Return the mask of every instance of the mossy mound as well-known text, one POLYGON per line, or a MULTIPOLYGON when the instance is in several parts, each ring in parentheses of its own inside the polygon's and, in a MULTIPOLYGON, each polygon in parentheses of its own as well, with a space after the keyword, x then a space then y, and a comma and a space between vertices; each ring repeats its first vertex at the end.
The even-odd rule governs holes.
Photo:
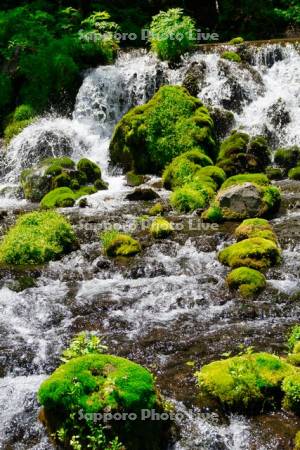
POLYGON ((133 256, 141 252, 141 246, 139 242, 127 234, 121 233, 115 230, 112 230, 102 233, 100 237, 103 249, 106 255, 110 257, 114 257, 121 256, 128 257, 133 256))
POLYGON ((234 244, 219 252, 218 258, 221 263, 231 267, 231 268, 244 267, 248 267, 257 270, 265 270, 280 263, 281 259, 281 252, 277 245, 273 241, 262 238, 250 238, 234 244))
POLYGON ((293 169, 289 170, 288 175, 289 179, 296 180, 300 181, 300 166, 296 166, 298 167, 292 168, 293 169))
POLYGON ((197 172, 197 175, 202 176, 207 176, 213 179, 219 188, 225 181, 226 179, 226 173, 220 167, 214 166, 206 166, 208 167, 204 167, 197 172))
POLYGON ((65 429, 63 443, 69 448, 71 439, 75 438, 82 448, 121 448, 125 447, 133 450, 137 450, 143 447, 148 450, 158 450, 163 443, 162 430, 166 428, 166 424, 161 421, 141 421, 141 411, 145 409, 154 410, 159 413, 163 411, 160 399, 155 387, 154 378, 150 372, 141 366, 126 359, 106 354, 92 353, 72 359, 58 368, 41 386, 38 393, 38 400, 44 408, 44 416, 49 432, 62 437, 58 430, 65 429), (110 420, 106 423, 103 417, 105 413, 110 413, 114 418, 115 414, 124 414, 125 420, 110 420), (98 438, 97 447, 91 445, 91 437, 98 438), (128 414, 136 414, 137 420, 128 419, 128 414), (110 447, 112 442, 118 442, 119 446, 110 447), (97 417, 97 421, 93 424, 93 417, 97 417), (91 416, 90 420, 84 419, 91 416))
POLYGON ((171 194, 170 201, 172 207, 179 212, 186 213, 194 211, 197 209, 204 209, 207 205, 207 197, 193 186, 187 184, 182 187, 177 189, 171 194))
POLYGON ((247 267, 240 267, 230 272, 226 279, 227 282, 230 289, 238 290, 241 296, 245 298, 253 296, 260 293, 264 289, 266 285, 266 279, 264 275, 258 271, 247 267))
POLYGON ((139 186, 145 182, 145 177, 142 175, 135 174, 134 171, 131 171, 126 173, 126 180, 128 185, 132 187, 135 187, 139 186))
POLYGON ((199 385, 201 391, 217 399, 224 407, 234 411, 253 413, 260 412, 280 404, 282 396, 281 386, 284 379, 294 373, 295 369, 282 359, 274 355, 266 353, 252 353, 213 362, 203 367, 196 375, 199 385))
POLYGON ((250 173, 264 172, 266 168, 271 162, 271 153, 266 140, 263 136, 256 136, 252 138, 246 133, 237 131, 233 131, 230 136, 223 141, 220 148, 217 164, 220 167, 226 172, 227 176, 232 176, 237 174, 250 173))
POLYGON ((274 159, 276 164, 285 169, 286 173, 291 169, 296 166, 300 163, 300 147, 295 146, 288 148, 284 148, 278 149, 275 153, 274 159))
POLYGON ((165 208, 163 204, 161 203, 157 203, 151 207, 148 212, 149 215, 152 216, 163 215, 165 208))
POLYGON ((150 232, 152 236, 156 239, 161 239, 169 237, 172 233, 173 233, 174 229, 171 223, 167 220, 163 218, 156 218, 152 223, 150 228, 150 232))
POLYGON ((162 176, 163 180, 164 187, 167 189, 173 190, 178 187, 181 187, 188 182, 192 181, 195 175, 202 167, 209 166, 213 164, 211 159, 202 152, 198 150, 191 150, 173 159, 172 161, 165 169, 162 176))
POLYGON ((246 183, 246 182, 251 183, 262 186, 266 186, 270 185, 270 182, 268 178, 265 174, 261 173, 244 173, 246 174, 235 175, 237 176, 232 176, 229 178, 222 184, 221 189, 226 189, 234 185, 241 184, 239 185, 246 183))
POLYGON ((287 409, 292 411, 298 415, 300 415, 300 371, 298 370, 297 372, 290 375, 285 378, 282 385, 282 389, 284 393, 283 406, 287 409))
POLYGON ((74 193, 70 188, 66 187, 61 187, 50 191, 50 192, 43 197, 40 204, 43 209, 48 209, 64 207, 73 207, 76 201, 76 197, 74 193))
POLYGON ((296 366, 300 367, 300 325, 297 325, 293 327, 291 334, 288 341, 289 352, 288 357, 288 362, 296 366))
POLYGON ((42 207, 73 206, 76 199, 83 195, 89 195, 103 189, 107 189, 107 184, 102 180, 100 168, 93 162, 87 159, 83 159, 78 162, 77 167, 74 161, 66 156, 59 158, 48 158, 30 168, 23 171, 20 178, 25 197, 27 199, 35 202, 43 200, 42 207), (49 206, 47 203, 58 195, 60 196, 68 194, 70 200, 73 197, 74 201, 69 200, 66 205, 61 205, 59 199, 56 206, 49 206), (73 192, 73 196, 69 191, 56 191, 60 188, 68 188, 73 192), (45 201, 44 197, 52 192, 45 201))
POLYGON ((18 219, 15 226, 10 229, 0 245, 0 264, 11 265, 33 265, 42 264, 50 260, 57 259, 60 255, 72 250, 76 242, 76 236, 69 222, 62 216, 55 212, 32 212, 34 213, 25 214, 18 219))
POLYGON ((281 169, 277 167, 268 166, 265 171, 266 173, 266 174, 270 180, 279 180, 283 178, 283 173, 282 169, 281 169))
POLYGON ((28 105, 23 104, 23 105, 18 106, 15 110, 10 116, 8 123, 4 131, 4 139, 7 146, 13 138, 23 131, 23 129, 30 125, 34 120, 36 113, 32 107, 28 105))
POLYGON ((137 174, 152 173, 160 175, 162 170, 177 156, 189 150, 197 149, 212 157, 216 156, 216 143, 214 137, 214 124, 209 112, 197 98, 191 96, 184 88, 177 86, 163 86, 147 104, 134 108, 123 117, 116 127, 110 146, 111 163, 119 165, 127 171, 134 170, 137 174))
POLYGON ((240 55, 238 53, 231 51, 226 51, 222 53, 221 58, 228 60, 232 62, 241 63, 242 61, 240 55))
POLYGON ((236 37, 232 39, 228 42, 228 44, 233 45, 237 45, 242 44, 244 43, 244 39, 241 37, 236 37))
POLYGON ((214 204, 212 204, 209 208, 202 213, 201 217, 205 222, 212 223, 222 223, 223 221, 223 215, 222 210, 218 205, 214 204))
POLYGON ((270 240, 277 243, 277 238, 270 223, 267 220, 259 218, 255 218, 253 219, 249 219, 245 220, 241 223, 239 227, 237 227, 235 231, 235 235, 238 241, 250 238, 259 237, 270 240))

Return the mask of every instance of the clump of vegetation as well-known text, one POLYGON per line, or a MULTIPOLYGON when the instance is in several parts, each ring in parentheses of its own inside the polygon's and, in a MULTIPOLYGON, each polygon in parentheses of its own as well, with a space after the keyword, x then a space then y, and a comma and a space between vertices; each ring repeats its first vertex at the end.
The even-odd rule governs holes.
POLYGON ((288 176, 289 178, 293 180, 298 180, 299 182, 300 178, 300 166, 298 166, 294 168, 290 170, 289 169, 288 176))
POLYGON ((197 209, 203 209, 207 204, 207 198, 198 190, 186 183, 183 187, 175 189, 170 198, 170 202, 173 208, 180 212, 185 213, 191 212, 197 209))
POLYGON ((247 267, 240 267, 230 272, 226 279, 227 282, 230 289, 238 290, 241 296, 246 298, 251 297, 261 292, 265 288, 266 284, 266 279, 264 275, 258 271, 247 267))
POLYGON ((157 239, 161 239, 169 237, 172 233, 173 233, 174 229, 171 223, 167 220, 163 218, 156 218, 152 223, 150 228, 150 232, 153 237, 157 239))
POLYGON ((294 443, 295 445, 294 450, 300 450, 300 431, 298 432, 297 433, 295 437, 294 443))
POLYGON ((292 411, 298 415, 300 415, 300 371, 292 374, 286 377, 283 381, 282 385, 282 389, 284 393, 283 406, 287 409, 292 411))
POLYGON ((152 173, 160 175, 163 169, 177 156, 187 151, 196 149, 210 157, 214 157, 217 151, 214 136, 214 126, 213 121, 208 111, 203 105, 199 99, 193 97, 183 88, 179 86, 163 86, 147 104, 134 108, 123 117, 116 127, 110 146, 110 153, 112 163, 121 165, 127 171, 134 170, 137 174, 152 173))
POLYGON ((240 63, 242 62, 240 55, 238 53, 231 51, 226 51, 222 53, 221 57, 224 59, 231 61, 231 62, 240 63))
POLYGON ((126 177, 127 183, 128 185, 134 187, 139 186, 144 183, 145 179, 146 178, 142 175, 135 174, 134 171, 131 171, 126 173, 126 177))
POLYGON ((285 169, 286 173, 291 169, 298 165, 299 162, 300 164, 300 148, 296 146, 295 146, 288 148, 284 148, 278 149, 275 153, 274 159, 276 164, 285 169))
POLYGON ((281 259, 281 252, 276 243, 268 239, 260 238, 249 238, 232 245, 219 252, 218 257, 220 262, 233 268, 242 267, 249 267, 256 270, 265 270, 280 263, 281 259))
POLYGON ((25 214, 18 219, 16 225, 12 227, 4 238, 0 246, 0 263, 7 265, 33 265, 42 264, 51 260, 56 259, 63 254, 72 250, 76 244, 76 236, 69 222, 62 216, 55 212, 34 212, 25 214))
POLYGON ((76 196, 72 190, 68 187, 61 187, 52 190, 47 194, 43 197, 40 204, 42 209, 50 209, 57 208, 70 207, 74 206, 76 200, 76 196))
POLYGON ((245 353, 247 354, 213 362, 203 367, 196 375, 199 385, 201 391, 215 398, 224 406, 232 410, 242 412, 253 413, 269 409, 279 404, 282 397, 282 382, 285 387, 289 384, 288 380, 296 370, 282 359, 274 355, 266 353, 245 353))
POLYGON ((141 246, 139 242, 127 234, 121 233, 115 230, 109 230, 101 234, 100 238, 102 245, 104 251, 107 256, 112 257, 122 256, 127 257, 133 256, 141 252, 141 246))
POLYGON ((214 223, 219 223, 223 222, 223 215, 222 210, 218 205, 213 203, 209 208, 202 213, 201 217, 205 222, 214 223))
POLYGON ((289 347, 288 361, 292 364, 300 367, 300 325, 295 325, 292 330, 288 340, 288 349, 289 347))
POLYGON ((244 39, 241 37, 236 37, 232 39, 228 42, 231 45, 238 45, 244 43, 244 39))
POLYGON ((205 176, 209 177, 213 179, 217 185, 217 187, 219 187, 225 182, 226 178, 226 174, 222 168, 215 166, 207 166, 200 169, 197 173, 197 175, 201 176, 205 176))
POLYGON ((173 8, 166 11, 162 11, 157 15, 153 17, 150 27, 151 37, 150 35, 151 50, 162 60, 177 61, 180 57, 180 56, 192 49, 195 45, 196 29, 194 20, 187 16, 185 16, 183 10, 179 8, 173 8))
POLYGON ((149 215, 152 216, 163 215, 163 214, 165 210, 164 205, 161 203, 157 203, 151 207, 148 212, 149 215))
POLYGON ((265 239, 269 239, 276 243, 277 243, 277 238, 272 227, 268 221, 264 219, 260 218, 256 218, 252 219, 246 219, 237 227, 235 231, 235 235, 238 241, 242 240, 256 237, 260 237, 265 239))
POLYGON ((233 131, 230 136, 225 139, 221 144, 217 165, 223 169, 229 177, 230 176, 246 173, 253 173, 264 172, 266 168, 271 161, 271 153, 266 139, 262 136, 256 136, 252 138, 246 133, 238 131, 233 131))
POLYGON ((47 428, 58 445, 79 450, 86 448, 105 450, 121 450, 127 448, 138 450, 144 441, 145 437, 153 442, 153 449, 159 448, 163 443, 163 433, 169 425, 158 421, 140 421, 141 409, 153 409, 157 412, 163 412, 162 402, 155 386, 154 378, 150 372, 141 366, 123 358, 102 353, 107 350, 101 343, 101 339, 93 334, 81 333, 73 339, 69 348, 64 351, 62 359, 66 362, 56 369, 48 379, 44 381, 40 387, 38 394, 39 401, 43 407, 43 414, 47 428), (126 413, 126 417, 131 413, 135 413, 138 417, 137 421, 123 420, 109 420, 109 428, 103 417, 108 411, 112 414, 119 413, 126 413), (97 423, 95 423, 93 414, 97 414, 97 423))
POLYGON ((282 169, 281 169, 277 167, 268 166, 265 171, 266 174, 270 180, 279 180, 283 178, 283 173, 282 169))

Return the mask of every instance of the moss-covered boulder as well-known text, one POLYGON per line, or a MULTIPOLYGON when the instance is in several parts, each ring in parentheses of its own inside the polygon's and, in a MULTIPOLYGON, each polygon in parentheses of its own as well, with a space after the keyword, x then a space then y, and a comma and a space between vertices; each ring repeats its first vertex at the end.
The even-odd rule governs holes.
POLYGON ((50 209, 57 208, 70 207, 74 206, 76 200, 76 196, 70 188, 66 187, 61 187, 52 190, 45 195, 42 199, 40 204, 43 209, 50 209))
POLYGON ((233 131, 230 136, 223 141, 220 148, 217 165, 223 169, 226 172, 227 176, 232 176, 238 174, 264 172, 266 168, 270 163, 271 159, 271 153, 266 140, 263 136, 257 136, 252 138, 246 133, 238 131, 233 131))
POLYGON ((129 235, 119 232, 115 230, 109 230, 109 231, 102 233, 100 237, 103 249, 105 254, 110 257, 124 256, 125 257, 135 256, 137 254, 141 252, 141 247, 140 243, 129 235))
POLYGON ((172 233, 173 233, 174 229, 172 225, 167 219, 161 218, 156 218, 152 223, 150 228, 150 232, 152 236, 156 239, 161 239, 169 237, 172 233))
POLYGON ((296 366, 300 367, 300 325, 295 325, 292 330, 288 340, 288 349, 289 347, 288 361, 292 364, 296 366))
POLYGON ((151 216, 163 215, 165 208, 163 204, 159 202, 158 202, 149 209, 148 214, 151 216))
POLYGON ((239 294, 244 298, 251 297, 255 295, 260 293, 265 288, 266 284, 266 279, 264 275, 258 271, 247 267, 239 267, 228 274, 226 280, 228 285, 230 289, 234 290, 238 290, 239 294))
POLYGON ((213 121, 208 111, 203 105, 200 100, 190 95, 185 88, 177 86, 163 86, 147 104, 134 108, 123 117, 116 127, 110 146, 111 163, 119 165, 127 171, 134 170, 137 174, 150 173, 155 173, 160 175, 165 166, 171 162, 173 158, 191 149, 197 149, 214 158, 217 150, 214 135, 214 126, 213 121))
POLYGON ((226 178, 226 174, 220 167, 214 166, 207 166, 200 169, 197 173, 197 175, 201 176, 205 176, 209 177, 213 179, 217 185, 218 188, 224 183, 227 177, 226 178))
POLYGON ((233 45, 237 45, 242 44, 244 43, 244 39, 241 37, 234 37, 236 38, 232 38, 228 43, 228 44, 233 45))
POLYGON ((283 406, 287 409, 291 410, 298 415, 300 415, 300 369, 295 373, 291 374, 285 378, 282 385, 282 389, 284 393, 283 406))
POLYGON ((266 174, 270 180, 281 180, 283 177, 283 171, 282 169, 278 167, 268 166, 265 171, 266 173, 266 174))
POLYGON ((224 51, 221 56, 222 58, 232 62, 239 63, 243 62, 242 61, 240 55, 238 53, 231 51, 224 51))
POLYGON ((203 367, 196 375, 201 392, 218 400, 223 407, 230 410, 251 413, 257 413, 268 409, 280 404, 282 396, 282 382, 289 384, 284 380, 295 372, 294 368, 282 359, 274 355, 266 353, 252 353, 213 362, 203 367))
POLYGON ((232 245, 220 251, 218 255, 218 258, 220 262, 232 268, 243 267, 248 267, 257 270, 265 270, 280 263, 281 259, 281 252, 276 243, 268 239, 260 238, 249 238, 251 239, 246 239, 232 245))
POLYGON ((289 170, 288 175, 289 179, 296 180, 300 181, 300 166, 296 166, 298 167, 292 168, 293 169, 289 170))
POLYGON ((135 174, 134 171, 131 171, 126 173, 126 180, 128 185, 132 187, 134 187, 139 186, 145 182, 145 177, 142 175, 135 174))
POLYGON ((82 173, 84 173, 86 177, 89 184, 94 184, 97 180, 102 179, 100 167, 92 161, 86 158, 82 158, 77 164, 77 170, 82 173))
POLYGON ((152 410, 158 413, 163 413, 163 406, 155 385, 154 378, 148 370, 133 362, 123 358, 106 354, 93 353, 74 358, 57 368, 50 377, 42 383, 38 393, 38 399, 43 408, 42 416, 49 431, 55 438, 57 442, 65 448, 74 448, 72 443, 77 442, 77 448, 118 449, 125 447, 132 450, 159 450, 165 443, 165 437, 164 432, 169 425, 166 421, 142 420, 142 410, 152 410), (64 435, 59 431, 63 429, 64 435))
POLYGON ((202 220, 209 223, 222 223, 224 219, 223 220, 223 215, 222 210, 217 204, 213 203, 210 207, 203 212, 201 216, 202 220))
POLYGON ((286 173, 291 169, 296 166, 300 163, 300 147, 294 146, 293 147, 287 148, 282 148, 278 149, 275 153, 274 159, 276 164, 277 164, 284 169, 285 169, 285 173, 286 173))
POLYGON ((214 165, 211 159, 201 151, 194 149, 184 153, 177 157, 173 159, 171 163, 166 167, 163 173, 163 184, 166 189, 174 190, 175 188, 180 187, 194 180, 196 173, 203 167, 210 166, 214 165))
POLYGON ((172 207, 179 212, 186 213, 205 208, 207 205, 207 197, 204 193, 196 189, 193 185, 187 184, 182 187, 175 189, 175 191, 171 194, 170 198, 170 202, 172 207))
POLYGON ((36 212, 25 214, 18 219, 15 226, 10 229, 0 245, 0 264, 9 265, 33 265, 42 264, 72 250, 76 244, 76 236, 69 222, 62 216, 55 212, 36 212))
POLYGON ((249 219, 245 220, 237 227, 235 231, 235 235, 238 241, 242 240, 256 237, 260 237, 265 239, 269 239, 276 243, 277 243, 277 238, 272 227, 268 221, 264 219, 258 218, 249 219))

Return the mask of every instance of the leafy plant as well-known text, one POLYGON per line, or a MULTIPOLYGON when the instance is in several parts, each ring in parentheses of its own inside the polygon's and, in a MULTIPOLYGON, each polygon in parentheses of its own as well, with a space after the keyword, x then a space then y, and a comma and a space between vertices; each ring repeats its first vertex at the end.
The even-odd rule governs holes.
POLYGON ((103 353, 107 351, 107 346, 101 344, 102 338, 98 336, 94 333, 85 332, 81 332, 73 338, 71 342, 69 347, 65 350, 64 350, 60 359, 64 362, 66 362, 74 358, 92 353, 103 353))

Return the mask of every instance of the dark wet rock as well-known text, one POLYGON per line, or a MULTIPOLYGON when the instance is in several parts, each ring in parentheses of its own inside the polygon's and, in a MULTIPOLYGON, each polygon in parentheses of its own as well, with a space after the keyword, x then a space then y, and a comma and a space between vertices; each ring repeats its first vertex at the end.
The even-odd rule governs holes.
POLYGON ((291 122, 291 117, 286 105, 286 102, 281 98, 280 98, 268 109, 267 114, 267 116, 269 119, 272 125, 276 128, 282 128, 284 127, 291 122))
POLYGON ((199 93, 200 93, 204 83, 206 72, 207 67, 204 61, 198 62, 193 62, 188 68, 185 74, 183 82, 183 87, 185 87, 192 96, 197 97, 199 93))
POLYGON ((245 183, 241 185, 235 185, 223 191, 217 196, 219 203, 220 207, 227 209, 236 214, 247 217, 259 217, 263 202, 262 196, 263 198, 262 191, 258 187, 251 183, 245 183))
POLYGON ((111 261, 103 257, 99 257, 95 263, 95 265, 98 269, 105 270, 110 268, 112 264, 111 261))
POLYGON ((140 262, 140 264, 133 267, 129 270, 128 271, 125 275, 126 278, 138 279, 139 278, 153 278, 157 277, 164 276, 168 273, 167 272, 163 264, 158 262, 158 263, 152 265, 146 264, 145 265, 140 262))
POLYGON ((227 135, 234 125, 235 121, 235 119, 233 113, 227 110, 215 107, 211 109, 211 115, 215 125, 215 131, 218 138, 219 139, 223 139, 227 135))
POLYGON ((138 188, 133 191, 133 192, 128 194, 125 198, 131 201, 149 201, 154 200, 160 198, 159 196, 153 189, 149 188, 138 188))

